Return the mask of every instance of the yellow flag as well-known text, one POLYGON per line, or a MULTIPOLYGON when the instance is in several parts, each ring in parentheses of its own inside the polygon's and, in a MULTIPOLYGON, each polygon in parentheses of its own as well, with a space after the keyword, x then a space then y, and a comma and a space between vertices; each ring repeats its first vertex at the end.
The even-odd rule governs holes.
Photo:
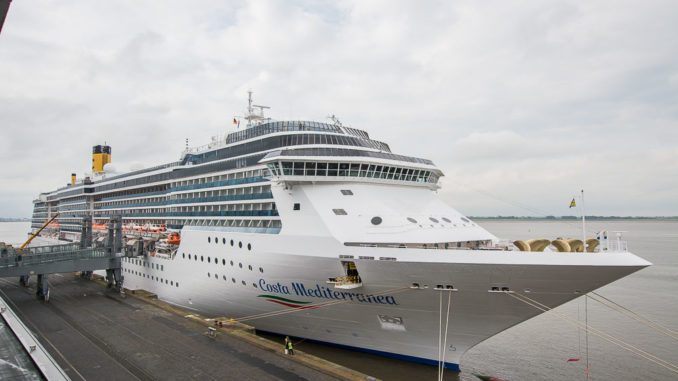
POLYGON ((570 204, 569 208, 575 207, 576 206, 575 201, 575 199, 573 198, 570 204))

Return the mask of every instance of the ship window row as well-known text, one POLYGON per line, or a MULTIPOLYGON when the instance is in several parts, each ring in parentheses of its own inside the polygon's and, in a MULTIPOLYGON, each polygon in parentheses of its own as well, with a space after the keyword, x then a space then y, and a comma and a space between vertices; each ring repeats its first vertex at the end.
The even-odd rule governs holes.
POLYGON ((78 197, 80 198, 71 199, 64 201, 63 200, 58 202, 57 206, 62 207, 60 206, 72 204, 77 204, 86 203, 87 201, 88 200, 84 197, 78 197))
POLYGON ((274 197, 270 191, 270 184, 265 186, 235 188, 178 194, 172 195, 169 199, 166 197, 143 199, 147 202, 132 203, 129 201, 114 201, 101 203, 94 208, 96 210, 122 208, 133 208, 157 206, 168 206, 176 204, 194 203, 215 202, 235 201, 269 199, 274 197))
POLYGON ((473 241, 447 242, 417 243, 401 243, 393 242, 389 243, 381 242, 345 242, 344 246, 371 247, 402 248, 405 249, 432 249, 455 250, 468 250, 491 246, 491 240, 475 240, 473 241))
POLYGON ((269 163, 268 167, 275 176, 300 176, 355 177, 374 178, 415 182, 422 182, 437 183, 439 177, 433 171, 390 166, 360 163, 313 162, 303 161, 284 161, 269 163))
POLYGON ((235 179, 224 179, 208 181, 206 179, 212 179, 219 176, 189 180, 173 183, 170 191, 174 192, 179 191, 208 188, 228 186, 245 184, 269 181, 263 177, 267 173, 263 170, 251 171, 252 172, 257 172, 251 176, 237 178, 235 179))
POLYGON ((258 177, 264 176, 264 171, 261 169, 251 169, 253 170, 242 171, 225 174, 210 176, 205 177, 173 182, 171 184, 172 188, 189 185, 204 184, 209 184, 221 181, 225 181, 239 179, 258 177))
POLYGON ((201 212, 224 211, 276 211, 276 205, 272 201, 267 203, 250 203, 228 204, 216 205, 171 207, 170 212, 201 212))
POLYGON ((229 134, 226 140, 229 144, 259 136, 273 133, 291 131, 321 131, 341 133, 341 129, 334 125, 325 123, 305 121, 276 121, 248 128, 244 130, 229 134))
POLYGON ((263 176, 266 172, 262 169, 255 169, 253 170, 243 171, 225 174, 172 182, 170 184, 158 185, 141 189, 110 193, 96 201, 97 203, 106 201, 121 200, 132 198, 137 198, 164 195, 170 192, 204 188, 245 184, 249 183, 267 181, 263 176))
MULTIPOLYGON (((198 166, 190 166, 181 168, 168 172, 132 179, 125 180, 130 174, 121 175, 114 178, 109 178, 105 180, 108 181, 114 179, 118 181, 96 186, 88 189, 86 193, 112 191, 116 189, 142 185, 167 181, 171 181, 215 172, 247 167, 251 166, 255 166, 264 155, 263 153, 259 153, 235 159, 222 161, 206 165, 198 166)), ((166 184, 162 184, 161 190, 167 189, 166 184)), ((58 198, 62 198, 61 194, 58 198)))
MULTIPOLYGON (((280 229, 282 225, 280 220, 273 219, 269 220, 238 219, 206 219, 190 219, 177 221, 177 224, 183 226, 206 226, 225 227, 248 228, 280 229)), ((173 224, 168 226, 174 228, 173 224)))
MULTIPOLYGON (((263 217, 275 217, 279 215, 277 210, 246 210, 236 211, 215 210, 216 207, 210 206, 206 206, 204 207, 189 207, 196 209, 193 211, 161 212, 151 209, 129 210, 124 210, 116 211, 114 215, 120 215, 124 218, 133 217, 203 217, 229 217, 240 216, 263 217), (205 209, 213 209, 211 210, 203 210, 205 209)), ((98 218, 111 218, 114 214, 99 214, 95 216, 98 218)))
POLYGON ((169 280, 165 278, 161 278, 156 276, 147 274, 143 272, 126 268, 123 268, 123 273, 127 273, 133 275, 139 276, 145 278, 155 281, 159 283, 163 283, 174 287, 179 287, 179 282, 174 282, 173 280, 169 280))
POLYGON ((111 205, 102 205, 95 207, 95 210, 99 210, 125 208, 140 207, 168 206, 176 204, 193 203, 219 202, 251 200, 264 199, 268 199, 273 198, 271 191, 264 193, 249 193, 229 195, 206 196, 200 197, 197 196, 178 199, 141 203, 118 203, 111 205))
POLYGON ((268 153, 263 157, 266 159, 282 156, 294 156, 315 157, 319 156, 326 157, 366 157, 377 158, 430 165, 434 165, 431 160, 396 154, 388 152, 379 152, 342 148, 316 147, 310 148, 299 148, 284 150, 273 151, 268 153))
POLYGON ((325 134, 290 134, 286 135, 269 137, 239 145, 217 149, 200 153, 191 153, 186 155, 183 159, 184 163, 200 164, 244 155, 272 150, 277 148, 304 145, 328 145, 351 146, 372 148, 387 152, 390 152, 388 145, 382 142, 343 135, 325 134))

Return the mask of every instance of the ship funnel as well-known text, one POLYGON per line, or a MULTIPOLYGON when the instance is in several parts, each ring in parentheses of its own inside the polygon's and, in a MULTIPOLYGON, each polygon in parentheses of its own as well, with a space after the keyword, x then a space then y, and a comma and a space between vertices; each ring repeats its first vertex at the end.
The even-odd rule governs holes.
POLYGON ((71 175, 71 185, 75 185, 76 179, 76 175, 77 174, 73 173, 71 175))
POLYGON ((92 172, 95 173, 103 172, 104 165, 111 162, 111 147, 106 145, 97 145, 93 147, 92 160, 92 172))

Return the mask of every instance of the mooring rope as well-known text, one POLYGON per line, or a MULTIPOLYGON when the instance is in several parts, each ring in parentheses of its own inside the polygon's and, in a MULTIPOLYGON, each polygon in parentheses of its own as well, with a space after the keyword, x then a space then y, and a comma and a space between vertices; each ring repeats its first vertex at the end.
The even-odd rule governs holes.
POLYGON ((582 327, 587 331, 621 348, 637 355, 665 368, 674 373, 678 374, 678 366, 668 361, 662 359, 643 350, 625 342, 605 332, 574 320, 531 298, 509 291, 505 291, 506 294, 524 303, 544 312, 550 311, 569 324, 582 327))
POLYGON ((445 327, 444 342, 442 349, 442 366, 440 374, 440 381, 443 381, 444 372, 445 368, 445 360, 447 349, 447 337, 448 333, 449 319, 451 303, 451 293, 452 292, 448 291, 448 295, 447 314, 445 327))
POLYGON ((645 325, 652 329, 675 340, 678 340, 678 332, 672 330, 633 311, 595 292, 590 292, 593 294, 612 304, 612 306, 589 295, 589 298, 603 305, 645 325))
POLYGON ((441 379, 441 366, 442 354, 441 350, 442 346, 442 291, 440 291, 439 294, 439 325, 438 348, 438 380, 440 381, 441 379))

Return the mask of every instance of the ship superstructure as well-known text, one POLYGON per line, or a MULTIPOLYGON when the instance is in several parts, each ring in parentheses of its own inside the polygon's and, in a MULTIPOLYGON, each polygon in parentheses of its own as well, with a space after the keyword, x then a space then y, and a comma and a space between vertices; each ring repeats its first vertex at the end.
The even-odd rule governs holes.
MULTIPOLYGON (((43 193, 34 201, 33 230, 59 211, 58 222, 45 233, 61 240, 78 240, 84 215, 91 214, 102 232, 110 216, 121 215, 129 237, 128 246, 140 246, 139 257, 122 260, 125 288, 149 290, 167 302, 210 315, 249 319, 259 329, 409 359, 456 368, 463 353, 477 343, 541 312, 506 296, 507 292, 526 293, 552 308, 650 264, 626 251, 622 244, 591 242, 503 242, 440 200, 435 194, 442 172, 429 160, 393 153, 387 144, 373 139, 364 131, 344 126, 336 118, 330 123, 307 121, 273 121, 263 116, 264 106, 253 105, 250 97, 245 127, 203 147, 187 149, 176 162, 118 175, 107 173, 104 165, 90 177, 51 192, 43 193), (441 326, 450 326, 445 337, 441 326)), ((96 164, 111 160, 110 146, 94 148, 94 154, 105 155, 96 164)))

